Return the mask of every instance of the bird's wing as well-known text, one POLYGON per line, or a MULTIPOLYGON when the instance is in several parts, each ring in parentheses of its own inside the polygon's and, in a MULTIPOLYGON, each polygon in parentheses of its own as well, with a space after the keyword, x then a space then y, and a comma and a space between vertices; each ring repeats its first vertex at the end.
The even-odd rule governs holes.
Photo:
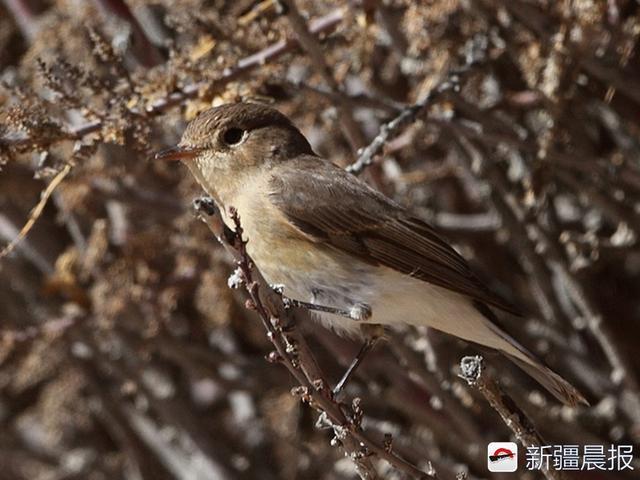
POLYGON ((354 255, 371 264, 382 265, 430 283, 465 295, 475 300, 515 314, 519 313, 508 302, 485 287, 475 276, 464 259, 426 223, 410 215, 401 207, 357 178, 335 165, 313 156, 305 156, 286 163, 288 168, 276 169, 270 181, 270 200, 299 230, 315 241, 324 242, 336 248, 354 255))

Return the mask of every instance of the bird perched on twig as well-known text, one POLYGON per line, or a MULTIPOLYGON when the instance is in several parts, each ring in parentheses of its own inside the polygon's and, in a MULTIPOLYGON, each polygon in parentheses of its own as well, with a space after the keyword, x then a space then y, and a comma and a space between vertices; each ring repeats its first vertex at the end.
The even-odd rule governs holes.
POLYGON ((587 402, 573 386, 543 364, 497 326, 492 308, 517 314, 511 305, 480 282, 460 255, 427 224, 353 175, 315 154, 304 136, 285 115, 265 105, 241 103, 220 106, 203 112, 189 124, 178 146, 159 153, 156 158, 182 161, 221 210, 225 223, 231 227, 228 209, 235 206, 248 240, 247 251, 268 282, 283 285, 286 296, 315 308, 322 322, 340 333, 357 336, 363 330, 360 326, 409 324, 426 326, 500 351, 539 382, 561 401, 570 405, 587 402))

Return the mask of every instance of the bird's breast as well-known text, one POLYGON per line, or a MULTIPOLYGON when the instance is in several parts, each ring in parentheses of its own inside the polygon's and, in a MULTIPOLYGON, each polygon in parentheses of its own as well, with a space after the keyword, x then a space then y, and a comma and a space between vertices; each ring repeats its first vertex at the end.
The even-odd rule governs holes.
POLYGON ((247 251, 267 281, 272 284, 279 284, 284 286, 285 295, 300 300, 338 308, 351 308, 355 303, 367 301, 373 294, 375 267, 364 262, 321 241, 316 240, 299 231, 267 198, 263 201, 251 202, 236 201, 247 244, 247 251))
MULTIPOLYGON (((234 206, 238 212, 247 242, 247 251, 264 277, 270 284, 283 286, 285 295, 290 298, 325 306, 347 310, 359 303, 370 304, 378 297, 377 268, 302 232, 294 226, 270 200, 266 194, 267 190, 257 183, 246 185, 242 193, 229 201, 227 206, 234 206)), ((359 329, 358 322, 333 315, 323 315, 322 320, 338 331, 349 334, 356 334, 359 329)))
POLYGON ((267 228, 262 235, 256 228, 253 241, 247 231, 248 242, 247 247, 249 253, 264 276, 271 284, 282 284, 285 288, 285 294, 293 298, 318 304, 347 309, 359 302, 363 302, 372 295, 371 289, 373 284, 375 268, 324 243, 313 241, 302 234, 289 224, 284 223, 274 228, 267 228))

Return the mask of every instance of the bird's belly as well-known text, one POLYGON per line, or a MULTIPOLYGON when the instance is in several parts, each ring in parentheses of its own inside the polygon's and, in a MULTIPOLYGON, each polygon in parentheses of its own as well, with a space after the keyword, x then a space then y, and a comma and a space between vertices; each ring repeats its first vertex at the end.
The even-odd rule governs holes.
MULTIPOLYGON (((389 325, 407 324, 431 327, 473 341, 479 341, 479 337, 487 337, 483 344, 491 344, 489 337, 495 336, 488 332, 484 332, 484 320, 466 297, 385 267, 371 265, 343 252, 316 244, 301 244, 264 255, 257 249, 252 255, 257 265, 269 283, 283 285, 285 295, 291 298, 324 306, 347 310, 358 304, 365 304, 371 307, 372 315, 368 322, 389 325)), ((317 313, 317 317, 325 325, 342 334, 353 336, 360 334, 360 322, 333 314, 317 313)))
MULTIPOLYGON (((408 324, 431 327, 458 337, 496 348, 504 348, 504 341, 491 330, 486 320, 475 308, 467 297, 385 267, 368 264, 354 256, 331 247, 302 237, 284 224, 267 228, 263 225, 248 223, 246 232, 249 240, 246 248, 268 283, 283 285, 285 295, 290 298, 325 306, 348 310, 358 303, 368 305, 373 313, 367 322, 388 325, 408 324)), ((354 336, 360 333, 360 322, 332 314, 321 313, 317 315, 322 322, 339 333, 354 336)))
MULTIPOLYGON (((288 247, 275 251, 264 251, 255 244, 253 252, 249 252, 266 280, 271 284, 283 286, 284 295, 290 298, 319 305, 349 311, 355 304, 362 303, 370 306, 376 295, 376 267, 368 264, 335 249, 305 241, 296 242, 290 241, 288 247)), ((317 314, 318 319, 338 332, 351 335, 359 332, 358 322, 342 316, 317 314)))
MULTIPOLYGON (((300 268, 293 267, 284 260, 278 264, 270 263, 263 273, 269 282, 284 285, 284 294, 294 299, 349 311, 354 305, 363 303, 371 307, 372 316, 366 322, 392 326, 404 324, 430 327, 466 340, 509 352, 509 345, 492 329, 487 321, 476 309, 467 297, 385 267, 377 267, 362 262, 354 257, 349 256, 336 265, 335 258, 326 258, 312 268, 308 263, 300 268)), ((343 335, 350 336, 359 336, 361 322, 329 313, 318 313, 314 315, 326 326, 343 335)))

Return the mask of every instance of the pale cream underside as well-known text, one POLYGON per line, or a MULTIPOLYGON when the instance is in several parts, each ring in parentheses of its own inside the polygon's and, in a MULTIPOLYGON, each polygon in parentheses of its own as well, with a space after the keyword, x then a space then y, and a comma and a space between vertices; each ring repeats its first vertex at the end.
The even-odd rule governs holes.
MULTIPOLYGON (((403 324, 430 327, 455 336, 512 354, 523 359, 529 360, 503 336, 499 334, 497 328, 478 312, 468 299, 456 293, 397 272, 385 267, 377 267, 373 275, 374 281, 372 285, 362 289, 359 301, 368 304, 372 309, 372 316, 369 322, 393 326, 403 324)), ((340 333, 351 335, 359 335, 359 322, 331 314, 319 313, 319 317, 322 323, 340 333)), ((298 278, 289 278, 289 288, 285 283, 285 290, 292 297, 308 301, 308 289, 312 280, 307 277, 293 275, 298 278)), ((348 308, 347 304, 339 307, 348 308)))

